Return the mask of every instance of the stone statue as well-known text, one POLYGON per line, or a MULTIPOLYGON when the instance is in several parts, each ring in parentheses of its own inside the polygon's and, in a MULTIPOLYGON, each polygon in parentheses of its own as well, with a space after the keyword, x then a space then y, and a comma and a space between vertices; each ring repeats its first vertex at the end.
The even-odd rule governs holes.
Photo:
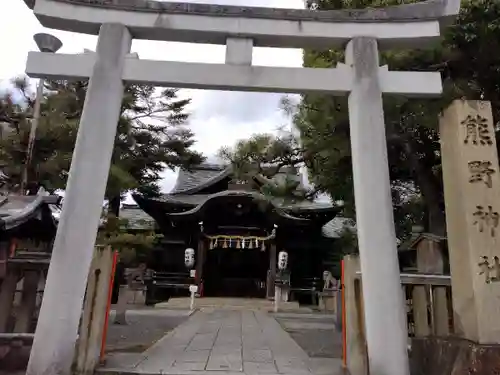
POLYGON ((323 279, 324 283, 323 287, 323 291, 335 288, 337 285, 337 281, 333 276, 330 271, 326 270, 323 273, 323 279))

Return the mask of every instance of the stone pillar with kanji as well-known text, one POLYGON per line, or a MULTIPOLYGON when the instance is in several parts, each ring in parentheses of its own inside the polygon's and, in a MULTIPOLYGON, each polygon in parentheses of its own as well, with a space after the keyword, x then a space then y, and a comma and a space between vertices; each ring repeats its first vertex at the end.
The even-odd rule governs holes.
POLYGON ((447 230, 452 286, 455 333, 459 336, 483 344, 500 342, 500 268, 499 264, 500 250, 500 185, 499 166, 492 114, 491 103, 484 101, 468 101, 456 100, 443 113, 440 119, 441 144, 447 230))

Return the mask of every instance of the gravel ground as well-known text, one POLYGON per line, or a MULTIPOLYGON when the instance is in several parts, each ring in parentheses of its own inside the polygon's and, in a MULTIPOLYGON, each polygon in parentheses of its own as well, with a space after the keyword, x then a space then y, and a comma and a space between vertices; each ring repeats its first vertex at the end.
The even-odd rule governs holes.
POLYGON ((187 320, 189 316, 187 311, 156 310, 150 309, 151 310, 142 309, 140 310, 133 310, 127 311, 127 325, 113 324, 115 314, 111 314, 110 319, 106 342, 106 352, 131 352, 135 353, 144 351, 161 338, 180 324, 187 320))
POLYGON ((341 333, 335 327, 334 318, 327 315, 319 314, 287 314, 281 317, 278 313, 275 318, 305 352, 312 358, 342 358, 342 340, 341 333))

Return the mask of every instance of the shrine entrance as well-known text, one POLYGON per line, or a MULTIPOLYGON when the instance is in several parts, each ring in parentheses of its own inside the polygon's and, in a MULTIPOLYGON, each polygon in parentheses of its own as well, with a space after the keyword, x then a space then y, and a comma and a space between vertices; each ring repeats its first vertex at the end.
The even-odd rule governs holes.
POLYGON ((267 271, 269 264, 269 255, 267 251, 262 251, 259 249, 241 249, 217 247, 207 251, 207 256, 203 271, 203 295, 209 297, 231 297, 262 298, 266 298, 266 283, 267 271))

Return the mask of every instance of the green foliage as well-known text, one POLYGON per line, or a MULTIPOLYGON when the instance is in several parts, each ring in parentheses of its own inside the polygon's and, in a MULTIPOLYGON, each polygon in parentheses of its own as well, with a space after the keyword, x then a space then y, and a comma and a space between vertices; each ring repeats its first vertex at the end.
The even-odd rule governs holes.
POLYGON ((234 147, 224 147, 219 150, 218 156, 232 165, 236 179, 244 181, 255 181, 259 187, 261 193, 270 198, 280 198, 289 202, 306 199, 310 199, 314 197, 315 192, 309 191, 301 186, 299 176, 297 175, 298 169, 304 162, 302 151, 297 139, 291 134, 284 134, 277 136, 270 134, 255 134, 251 138, 238 141, 234 147))
MULTIPOLYGON (((133 190, 152 196, 159 194, 160 173, 167 167, 188 166, 202 162, 202 156, 190 149, 194 142, 192 133, 185 125, 188 115, 185 108, 191 100, 177 98, 177 90, 167 89, 160 91, 152 86, 127 85, 125 90, 117 132, 106 193, 106 197, 111 203, 111 211, 118 216, 120 200, 127 191, 133 190)), ((33 158, 28 175, 30 184, 41 184, 48 190, 64 189, 68 174, 79 122, 83 109, 88 83, 81 81, 75 82, 46 82, 41 109, 41 116, 36 136, 33 158)), ((6 122, 10 130, 5 138, 0 140, 0 165, 8 176, 11 189, 15 189, 18 185, 25 160, 33 103, 33 95, 28 91, 29 83, 24 79, 15 79, 14 84, 17 91, 25 100, 23 105, 16 104, 10 94, 0 98, 0 119, 6 122)))
POLYGON ((114 249, 119 250, 120 254, 120 259, 126 266, 139 262, 144 262, 150 252, 162 235, 155 233, 154 228, 144 231, 133 231, 134 227, 131 226, 129 220, 120 218, 112 214, 103 213, 103 224, 99 230, 96 242, 97 244, 110 246, 114 249))
MULTIPOLYGON (((483 98, 492 102, 495 120, 499 119, 500 101, 500 58, 493 52, 500 42, 500 1, 470 0, 462 2, 461 12, 455 25, 445 30, 442 44, 428 50, 413 50, 389 51, 381 54, 381 64, 388 64, 391 70, 426 71, 439 71, 443 78, 444 94, 441 98, 433 100, 420 100, 390 97, 384 98, 384 105, 391 179, 397 232, 401 239, 407 235, 413 223, 424 225, 426 230, 439 234, 445 233, 439 137, 437 124, 439 112, 455 98, 479 99, 483 98)), ((294 121, 301 134, 302 143, 307 152, 312 183, 335 200, 344 200, 347 216, 354 217, 354 207, 347 104, 346 99, 321 95, 304 95, 301 102, 295 110, 294 121)), ((414 2, 397 0, 317 0, 308 3, 318 9, 342 9, 375 7, 414 2)), ((343 51, 333 50, 322 51, 310 50, 304 53, 304 67, 333 67, 344 59, 343 51)))

